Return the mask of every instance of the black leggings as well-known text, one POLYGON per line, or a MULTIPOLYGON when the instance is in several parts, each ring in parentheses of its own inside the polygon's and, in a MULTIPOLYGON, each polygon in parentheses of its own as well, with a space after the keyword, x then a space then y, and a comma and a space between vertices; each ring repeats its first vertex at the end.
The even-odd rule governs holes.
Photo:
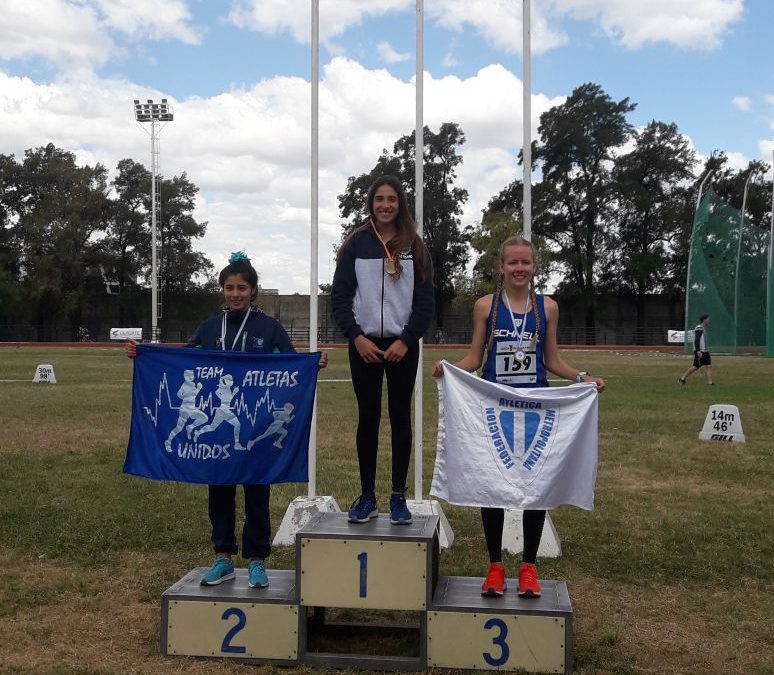
MULTIPOLYGON (((371 364, 364 362, 351 342, 349 356, 353 385, 358 405, 358 422, 356 440, 362 493, 374 493, 379 429, 382 405, 382 385, 385 374, 387 380, 388 404, 392 441, 392 491, 405 492, 412 443, 411 404, 417 369, 419 354, 418 343, 411 346, 401 361, 396 363, 382 362, 371 364)), ((383 351, 398 338, 369 338, 383 351)))
MULTIPOLYGON (((490 562, 502 562, 502 541, 504 522, 504 509, 498 508, 481 508, 482 521, 490 562)), ((523 527, 524 547, 522 557, 523 562, 535 564, 544 524, 546 511, 542 510, 524 510, 523 515, 523 527)))

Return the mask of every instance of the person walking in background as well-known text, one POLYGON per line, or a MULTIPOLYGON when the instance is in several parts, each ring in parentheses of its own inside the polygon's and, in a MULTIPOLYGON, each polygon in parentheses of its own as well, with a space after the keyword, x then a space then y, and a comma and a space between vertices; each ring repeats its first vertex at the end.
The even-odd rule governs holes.
MULTIPOLYGON (((598 393, 605 389, 604 379, 576 370, 563 361, 557 343, 558 305, 550 298, 534 292, 536 265, 534 246, 519 234, 505 240, 500 247, 499 260, 500 273, 496 292, 477 299, 473 311, 473 336, 468 352, 455 366, 468 372, 474 372, 483 366, 482 379, 519 388, 548 387, 547 372, 577 383, 595 383, 598 393)), ((502 597, 507 588, 505 571, 502 562, 502 544, 505 512, 503 508, 481 507, 481 517, 490 564, 481 591, 484 596, 502 597)), ((541 595, 535 564, 546 515, 545 510, 523 510, 523 548, 522 563, 518 571, 518 593, 520 597, 535 598, 541 595)), ((432 373, 434 377, 444 376, 441 362, 435 362, 432 373)))
POLYGON ((409 211, 405 192, 397 178, 387 175, 375 180, 367 195, 369 222, 353 231, 339 249, 331 293, 332 312, 339 329, 348 338, 351 375, 358 406, 356 441, 361 487, 361 492, 349 509, 349 522, 366 522, 378 515, 375 483, 383 381, 386 375, 388 394, 388 408, 392 438, 392 492, 390 500, 390 519, 393 524, 412 523, 412 516, 406 504, 405 493, 412 441, 411 401, 417 370, 420 340, 431 323, 434 307, 432 268, 428 252, 417 232, 417 226, 409 211))
POLYGON ((711 362, 711 358, 708 347, 707 327, 710 321, 710 316, 706 314, 699 315, 699 321, 694 330, 694 356, 693 363, 678 380, 680 385, 684 386, 688 377, 704 366, 704 370, 707 385, 714 385, 712 374, 711 362))

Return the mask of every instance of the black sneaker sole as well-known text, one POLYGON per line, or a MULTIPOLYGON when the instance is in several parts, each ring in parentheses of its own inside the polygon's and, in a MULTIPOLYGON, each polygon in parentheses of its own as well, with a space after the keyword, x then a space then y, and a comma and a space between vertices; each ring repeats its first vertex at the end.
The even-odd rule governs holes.
POLYGON ((499 592, 491 588, 487 589, 486 591, 482 591, 481 595, 485 597, 503 597, 504 593, 507 589, 507 587, 503 587, 503 592, 499 592))
POLYGON ((541 597, 541 594, 539 593, 536 594, 531 591, 527 591, 529 592, 522 593, 520 592, 518 593, 519 597, 529 599, 537 599, 541 597))

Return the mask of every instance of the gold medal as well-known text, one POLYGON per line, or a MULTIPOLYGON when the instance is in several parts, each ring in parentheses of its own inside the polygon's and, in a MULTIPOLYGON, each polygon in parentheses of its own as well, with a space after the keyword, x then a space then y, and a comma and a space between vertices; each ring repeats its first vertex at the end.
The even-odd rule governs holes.
POLYGON ((376 236, 382 244, 386 255, 386 260, 384 264, 384 268, 389 277, 394 281, 397 281, 400 275, 401 268, 396 261, 396 254, 391 254, 389 249, 376 227, 373 218, 370 222, 376 236))

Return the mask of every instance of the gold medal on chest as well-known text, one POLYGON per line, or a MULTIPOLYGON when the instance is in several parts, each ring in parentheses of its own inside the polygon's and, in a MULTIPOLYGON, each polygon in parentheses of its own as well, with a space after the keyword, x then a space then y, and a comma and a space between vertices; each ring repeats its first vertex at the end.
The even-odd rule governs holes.
POLYGON ((397 273, 397 267, 395 261, 391 259, 387 259, 385 263, 385 269, 388 275, 393 276, 397 273))

